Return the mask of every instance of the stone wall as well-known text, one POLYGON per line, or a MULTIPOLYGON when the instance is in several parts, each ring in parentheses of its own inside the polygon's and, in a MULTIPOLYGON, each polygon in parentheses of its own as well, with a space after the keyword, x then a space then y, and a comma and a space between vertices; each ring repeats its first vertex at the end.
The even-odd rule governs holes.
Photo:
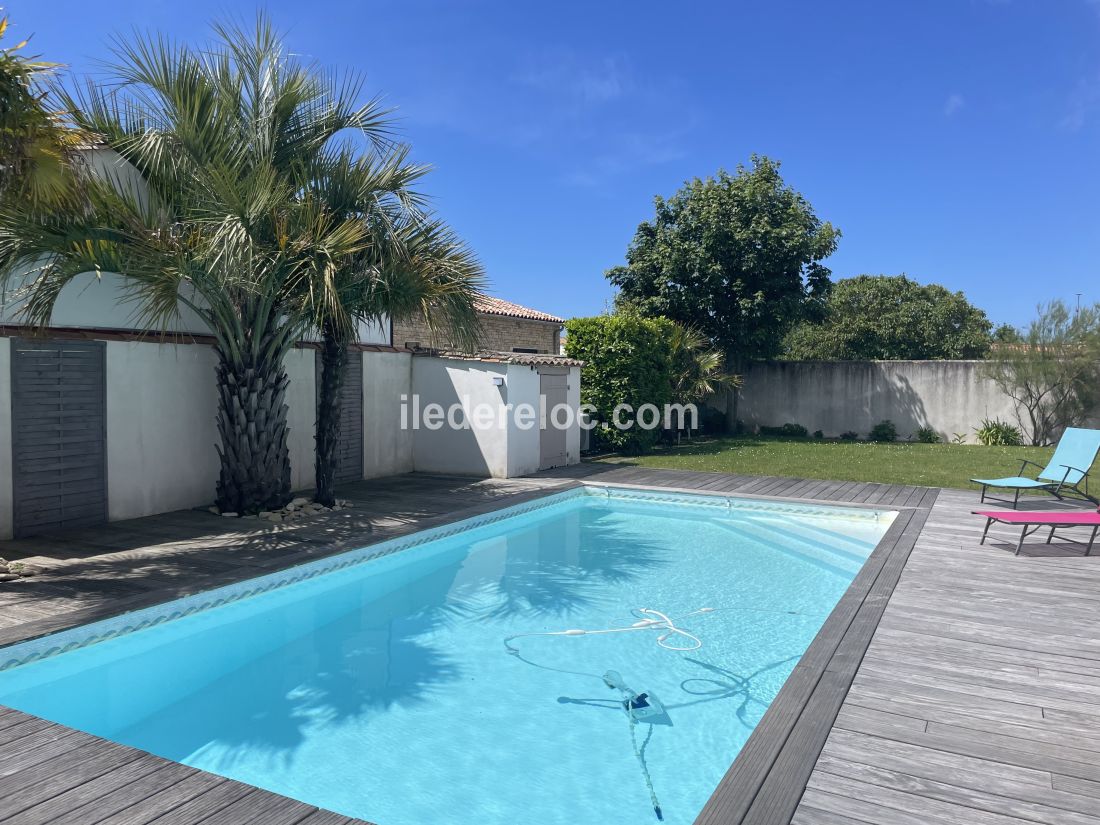
MULTIPOLYGON (((560 326, 557 322, 549 322, 495 315, 481 314, 479 318, 481 323, 480 349, 507 352, 517 349, 533 350, 539 353, 559 354, 560 326)), ((423 348, 452 349, 454 344, 445 336, 433 335, 424 323, 418 321, 393 323, 393 345, 400 348, 405 346, 407 342, 418 342, 423 348)))

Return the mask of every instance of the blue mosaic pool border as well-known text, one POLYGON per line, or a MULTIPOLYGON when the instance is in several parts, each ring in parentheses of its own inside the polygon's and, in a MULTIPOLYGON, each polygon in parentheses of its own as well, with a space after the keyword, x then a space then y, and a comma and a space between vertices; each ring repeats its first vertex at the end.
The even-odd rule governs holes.
POLYGON ((657 503, 679 504, 690 503, 696 506, 704 506, 727 511, 762 511, 783 514, 871 521, 881 521, 883 517, 895 515, 897 511, 889 508, 874 508, 850 506, 787 502, 780 500, 735 496, 719 493, 708 493, 704 491, 697 493, 650 490, 607 485, 604 489, 610 492, 594 494, 616 499, 636 500, 657 503))
POLYGON ((729 511, 760 511, 801 515, 876 520, 893 511, 820 505, 796 504, 703 493, 667 493, 614 486, 589 484, 409 534, 220 587, 0 648, 0 672, 247 598, 278 588, 358 565, 402 551, 408 551, 432 542, 520 515, 552 507, 579 497, 687 504, 729 511))

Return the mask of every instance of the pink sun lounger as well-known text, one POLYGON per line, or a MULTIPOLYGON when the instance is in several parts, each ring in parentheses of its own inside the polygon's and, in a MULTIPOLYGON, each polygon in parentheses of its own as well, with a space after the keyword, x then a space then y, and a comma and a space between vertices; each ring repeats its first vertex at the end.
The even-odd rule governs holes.
POLYGON ((1028 536, 1044 528, 1051 528, 1046 543, 1051 543, 1056 529, 1075 527, 1092 527, 1091 535, 1087 543, 1068 539, 1071 543, 1086 544, 1085 556, 1090 555, 1093 544, 1100 529, 1100 511, 1044 511, 1040 512, 1004 511, 974 511, 974 514, 985 517, 987 521, 980 544, 984 543, 990 528, 994 522, 1015 526, 1020 526, 1022 530, 1016 550, 1016 556, 1020 553, 1023 543, 1028 536))

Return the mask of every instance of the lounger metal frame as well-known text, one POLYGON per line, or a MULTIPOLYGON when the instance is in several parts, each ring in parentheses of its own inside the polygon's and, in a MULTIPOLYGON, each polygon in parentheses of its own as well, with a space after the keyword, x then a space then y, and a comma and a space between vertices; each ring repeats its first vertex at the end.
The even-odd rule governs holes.
MULTIPOLYGON (((1031 487, 1015 487, 1014 499, 1000 498, 987 495, 988 484, 982 484, 981 503, 992 501, 1011 504, 1014 509, 1018 509, 1018 502, 1022 491, 1029 489, 1041 490, 1051 493, 1059 500, 1063 500, 1068 497, 1077 498, 1100 504, 1100 500, 1089 493, 1088 485, 1089 471, 1069 465, 1058 465, 1066 468, 1061 481, 1053 481, 1031 487), (1069 474, 1074 471, 1081 473, 1083 478, 1074 484, 1067 481, 1069 474), (1073 492, 1076 496, 1066 496, 1066 491, 1073 492), (1080 487, 1082 481, 1085 488, 1080 487)), ((1021 462, 1021 466, 1017 476, 1022 477, 1025 470, 1029 464, 1040 469, 1040 472, 1047 470, 1050 466, 1044 466, 1025 458, 1021 462)))
MULTIPOLYGON (((980 542, 983 546, 993 522, 1022 527, 1021 535, 1016 547, 1015 555, 1019 555, 1023 544, 1027 537, 1045 527, 1050 527, 1050 532, 1046 540, 1047 545, 1051 543, 1057 529, 1065 529, 1073 527, 1088 527, 1089 525, 1071 523, 1065 524, 1021 524, 1007 521, 991 516, 987 516, 987 522, 980 542)), ((1085 546, 1085 556, 1089 556, 1097 536, 1100 531, 1100 525, 1093 525, 1090 537, 1088 542, 1062 537, 1061 540, 1071 543, 1085 546)))

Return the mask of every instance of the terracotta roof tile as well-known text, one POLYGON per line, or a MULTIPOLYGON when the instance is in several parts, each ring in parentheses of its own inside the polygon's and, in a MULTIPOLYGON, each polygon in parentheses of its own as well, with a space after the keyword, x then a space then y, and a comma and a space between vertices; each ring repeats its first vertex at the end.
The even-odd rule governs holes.
POLYGON ((498 351, 482 350, 472 353, 468 353, 452 350, 442 350, 423 349, 413 351, 414 356, 427 357, 436 357, 457 360, 466 360, 527 365, 583 366, 583 361, 560 355, 545 353, 519 353, 498 351))
POLYGON ((494 297, 482 295, 475 302, 475 308, 481 313, 506 316, 531 320, 561 323, 565 323, 562 318, 494 297))

